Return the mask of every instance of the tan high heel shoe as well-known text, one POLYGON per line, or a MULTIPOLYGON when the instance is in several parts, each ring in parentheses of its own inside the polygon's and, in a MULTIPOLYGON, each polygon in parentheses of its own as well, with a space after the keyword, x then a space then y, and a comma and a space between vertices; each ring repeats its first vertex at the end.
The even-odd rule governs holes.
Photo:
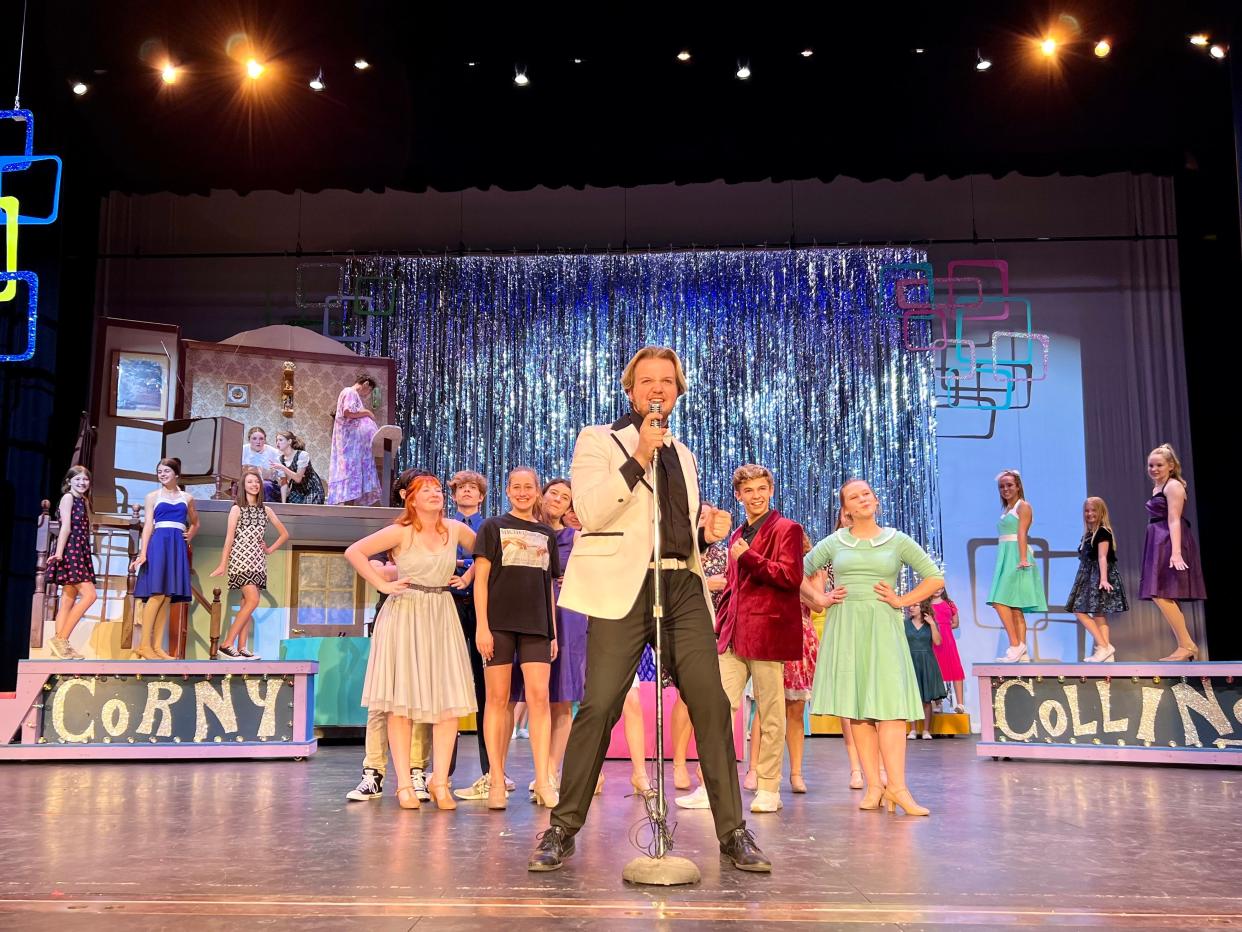
POLYGON ((864 788, 863 770, 859 769, 851 769, 850 774, 849 789, 859 790, 864 788))
POLYGON ((1193 648, 1189 648, 1179 647, 1171 654, 1160 659, 1160 662, 1194 662, 1198 653, 1197 645, 1193 648))
POLYGON ((790 772, 790 783, 793 794, 803 794, 807 793, 807 787, 801 773, 790 772))
POLYGON ((884 793, 883 788, 869 788, 859 805, 859 809, 869 811, 878 810, 884 793))
POLYGON ((505 810, 507 807, 507 799, 508 795, 503 776, 500 781, 490 780, 488 785, 487 806, 488 810, 505 810))
POLYGON ((433 782, 428 785, 428 789, 432 799, 438 810, 454 810, 458 807, 446 783, 433 782))
POLYGON ((416 810, 420 808, 420 803, 415 790, 413 786, 399 787, 397 793, 397 798, 399 806, 404 809, 409 809, 416 810))
POLYGON ((631 774, 630 782, 634 790, 641 796, 645 797, 655 792, 647 779, 645 774, 640 775, 631 774))
POLYGON ((605 782, 605 775, 601 772, 597 780, 597 783, 593 795, 597 796, 602 795, 605 782))
POLYGON ((536 802, 541 806, 551 809, 556 807, 559 802, 559 792, 554 784, 537 785, 534 791, 536 802))
POLYGON ((685 765, 674 765, 673 773, 674 775, 674 785, 676 789, 684 790, 690 789, 692 784, 688 769, 685 765))
POLYGON ((155 650, 147 645, 143 644, 137 650, 137 655, 140 659, 153 660, 163 659, 155 651, 155 650))
POLYGON ((900 806, 906 815, 925 816, 930 815, 930 810, 917 804, 914 800, 908 789, 904 787, 895 791, 888 788, 884 789, 882 797, 890 813, 895 812, 895 807, 900 806))

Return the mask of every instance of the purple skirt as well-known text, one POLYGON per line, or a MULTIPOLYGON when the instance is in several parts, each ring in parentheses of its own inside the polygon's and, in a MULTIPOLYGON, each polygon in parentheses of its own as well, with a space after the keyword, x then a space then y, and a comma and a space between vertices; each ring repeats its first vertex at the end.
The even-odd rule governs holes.
POLYGON ((1181 532, 1181 555, 1188 568, 1182 572, 1169 566, 1172 550, 1168 521, 1153 521, 1148 524, 1144 546, 1139 597, 1147 601, 1158 598, 1180 601, 1201 601, 1207 599, 1197 543, 1188 522, 1183 520, 1181 532))

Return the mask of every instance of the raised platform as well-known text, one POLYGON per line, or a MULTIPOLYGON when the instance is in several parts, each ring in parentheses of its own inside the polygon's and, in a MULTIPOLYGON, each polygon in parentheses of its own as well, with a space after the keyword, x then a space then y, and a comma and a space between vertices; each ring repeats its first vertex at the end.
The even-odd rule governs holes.
POLYGON ((1242 662, 1154 663, 973 664, 972 675, 977 678, 981 697, 981 736, 976 755, 983 757, 1242 766, 1242 662))
POLYGON ((95 661, 26 660, 19 663, 16 692, 0 697, 0 760, 85 759, 306 758, 318 748, 313 730, 315 662, 264 661, 95 661))
MULTIPOLYGON (((395 508, 372 506, 312 505, 270 502, 268 504, 286 526, 292 539, 298 543, 349 544, 392 523, 401 511, 395 508)), ((200 534, 224 539, 227 527, 227 517, 233 502, 226 500, 196 499, 195 503, 200 519, 200 534)))

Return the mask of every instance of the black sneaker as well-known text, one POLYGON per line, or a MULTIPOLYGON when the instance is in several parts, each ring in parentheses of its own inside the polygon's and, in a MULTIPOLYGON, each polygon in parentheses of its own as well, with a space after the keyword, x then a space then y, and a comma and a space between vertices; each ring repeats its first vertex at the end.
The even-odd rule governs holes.
POLYGON ((250 660, 258 660, 262 658, 245 648, 240 648, 236 651, 241 659, 250 660))
POLYGON ((228 659, 241 659, 241 656, 237 649, 234 648, 230 645, 226 645, 218 648, 217 659, 221 657, 228 659))
POLYGON ((528 861, 528 871, 537 872, 544 872, 557 870, 563 866, 563 860, 575 853, 575 841, 561 826, 553 826, 536 836, 539 843, 528 861))
POLYGON ((373 768, 364 768, 362 778, 356 788, 347 794, 347 799, 351 801, 364 801, 381 798, 383 794, 382 786, 383 780, 383 775, 373 768))
POLYGON ((726 841, 721 844, 720 849, 722 858, 729 860, 735 868, 743 871, 756 872, 771 872, 772 866, 770 861, 757 845, 752 833, 744 825, 732 832, 726 841))

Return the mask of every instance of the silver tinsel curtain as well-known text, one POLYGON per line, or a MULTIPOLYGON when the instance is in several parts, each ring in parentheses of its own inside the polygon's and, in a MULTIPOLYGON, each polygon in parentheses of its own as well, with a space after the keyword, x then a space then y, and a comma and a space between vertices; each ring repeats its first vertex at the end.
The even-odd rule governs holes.
POLYGON ((618 380, 629 355, 647 343, 673 346, 683 360, 691 387, 673 415, 672 430, 698 456, 704 500, 737 510, 731 489, 732 470, 749 461, 769 466, 777 478, 776 505, 817 539, 834 527, 838 487, 848 476, 868 477, 882 500, 884 522, 907 532, 938 556, 941 550, 931 355, 903 349, 900 312, 893 303, 894 265, 927 261, 924 252, 908 249, 804 249, 631 254, 406 258, 358 257, 347 264, 347 291, 371 297, 375 314, 361 314, 366 302, 346 301, 345 333, 357 339, 359 353, 396 359, 398 422, 404 433, 402 464, 423 466, 446 478, 460 468, 476 469, 490 479, 487 514, 503 512, 505 472, 517 464, 531 465, 545 478, 567 475, 576 434, 583 425, 612 422, 629 409, 618 380))

